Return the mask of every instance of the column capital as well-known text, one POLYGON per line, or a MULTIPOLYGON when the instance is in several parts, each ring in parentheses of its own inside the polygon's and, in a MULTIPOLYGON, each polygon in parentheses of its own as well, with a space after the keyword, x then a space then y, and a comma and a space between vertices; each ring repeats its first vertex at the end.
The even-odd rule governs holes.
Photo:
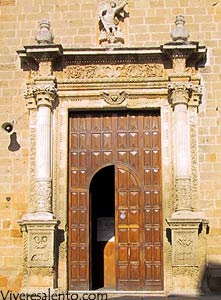
POLYGON ((190 99, 192 91, 192 84, 191 82, 187 82, 180 81, 176 82, 169 82, 168 84, 169 100, 172 105, 172 106, 176 106, 178 104, 184 104, 188 105, 188 103, 190 99))
POLYGON ((27 83, 26 91, 24 92, 24 96, 26 100, 26 107, 29 109, 35 109, 41 105, 46 106, 52 107, 53 103, 56 98, 57 94, 57 90, 54 82, 37 82, 35 83, 27 83))
POLYGON ((34 96, 36 100, 37 107, 42 106, 47 106, 52 107, 53 102, 55 99, 57 95, 57 90, 54 83, 41 83, 35 85, 34 94, 34 96))

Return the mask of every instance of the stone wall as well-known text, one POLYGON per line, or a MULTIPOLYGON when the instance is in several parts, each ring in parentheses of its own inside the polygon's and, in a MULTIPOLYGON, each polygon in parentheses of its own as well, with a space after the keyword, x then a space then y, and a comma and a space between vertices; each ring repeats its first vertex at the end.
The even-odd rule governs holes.
MULTIPOLYGON (((21 69, 20 62, 16 50, 20 49, 25 45, 31 45, 36 43, 34 38, 39 27, 39 21, 43 18, 49 19, 55 37, 54 42, 65 47, 94 47, 99 45, 98 39, 99 33, 97 14, 99 0, 81 0, 77 1, 63 0, 0 0, 0 126, 6 122, 13 122, 13 131, 9 134, 3 130, 0 131, 0 209, 1 216, 0 225, 0 289, 20 290, 21 285, 23 253, 22 239, 17 222, 27 210, 29 161, 29 132, 33 129, 29 127, 29 113, 26 108, 23 94, 28 74, 21 69)), ((175 15, 182 13, 185 17, 186 27, 190 33, 190 40, 197 41, 208 48, 206 68, 200 69, 203 85, 203 96, 202 103, 199 109, 198 121, 199 167, 200 181, 199 208, 205 213, 204 217, 209 220, 209 234, 207 234, 207 257, 208 263, 216 265, 221 263, 221 131, 221 106, 219 102, 221 94, 221 36, 221 1, 209 0, 130 0, 126 9, 130 14, 120 26, 124 35, 126 47, 140 47, 159 46, 171 40, 169 32, 174 28, 175 15)))

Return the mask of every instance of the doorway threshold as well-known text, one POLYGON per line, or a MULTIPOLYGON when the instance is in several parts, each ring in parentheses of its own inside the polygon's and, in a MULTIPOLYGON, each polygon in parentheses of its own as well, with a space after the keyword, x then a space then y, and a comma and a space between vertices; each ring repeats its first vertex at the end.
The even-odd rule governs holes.
POLYGON ((91 290, 77 291, 69 290, 69 293, 82 294, 97 294, 102 293, 113 294, 118 295, 116 294, 123 295, 135 295, 133 296, 140 295, 154 295, 165 296, 165 292, 163 291, 136 291, 138 290, 133 291, 129 291, 123 290, 124 291, 119 290, 115 290, 100 288, 102 289, 91 290))

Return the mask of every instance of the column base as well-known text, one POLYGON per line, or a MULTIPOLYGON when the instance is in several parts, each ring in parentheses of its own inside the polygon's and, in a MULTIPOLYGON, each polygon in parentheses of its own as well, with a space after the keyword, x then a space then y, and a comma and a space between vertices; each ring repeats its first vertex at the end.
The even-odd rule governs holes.
POLYGON ((57 287, 57 264, 56 253, 57 255, 56 246, 56 233, 58 222, 58 220, 41 220, 37 219, 27 220, 28 219, 20 221, 19 224, 23 232, 24 246, 23 281, 23 290, 47 290, 48 288, 53 289, 57 287))
POLYGON ((32 213, 28 213, 23 216, 22 221, 27 221, 38 220, 45 221, 49 220, 53 220, 55 219, 53 214, 49 212, 34 212, 32 213))
POLYGON ((173 214, 171 219, 166 219, 169 225, 171 230, 172 242, 172 257, 173 291, 173 295, 178 293, 183 295, 188 294, 197 295, 201 294, 201 265, 204 260, 202 257, 202 251, 198 248, 202 246, 199 241, 199 232, 200 226, 204 221, 200 216, 200 214, 194 212, 188 211, 178 211, 173 214))

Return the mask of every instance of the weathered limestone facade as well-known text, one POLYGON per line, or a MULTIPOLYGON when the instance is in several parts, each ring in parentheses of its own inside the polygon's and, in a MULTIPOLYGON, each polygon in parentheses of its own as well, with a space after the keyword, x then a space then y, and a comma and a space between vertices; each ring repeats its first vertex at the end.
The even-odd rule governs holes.
POLYGON ((57 1, 11 1, 4 0, 0 2, 1 16, 0 83, 1 89, 0 112, 1 128, 0 164, 1 208, 0 234, 1 238, 0 253, 0 289, 10 290, 41 291, 50 288, 62 291, 68 290, 68 266, 67 262, 68 248, 68 202, 67 198, 68 184, 68 111, 113 110, 141 110, 160 109, 161 119, 163 233, 164 293, 195 293, 218 290, 221 278, 221 250, 219 244, 221 234, 220 185, 221 170, 220 107, 220 46, 221 2, 202 0, 199 8, 196 0, 170 1, 141 1, 130 0, 120 8, 123 12, 119 24, 109 31, 105 28, 106 20, 101 20, 104 26, 99 29, 98 7, 101 12, 100 1, 81 1, 71 4, 69 0, 57 1), (11 133, 6 131, 5 123, 13 125, 11 133), (42 19, 39 30, 37 24, 42 19))

